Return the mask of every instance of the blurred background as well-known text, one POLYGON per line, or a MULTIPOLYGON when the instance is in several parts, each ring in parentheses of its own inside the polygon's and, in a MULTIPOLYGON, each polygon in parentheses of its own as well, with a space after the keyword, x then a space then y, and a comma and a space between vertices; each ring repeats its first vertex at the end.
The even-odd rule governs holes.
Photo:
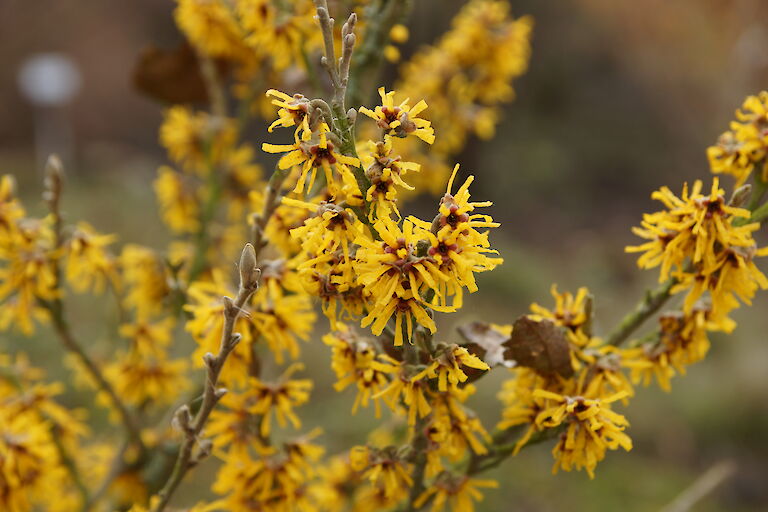
MULTIPOLYGON (((677 193, 686 179, 710 179, 705 150, 725 128, 745 96, 768 88, 768 3, 763 0, 696 0, 625 2, 610 0, 516 0, 512 12, 535 16, 533 51, 529 72, 516 82, 517 98, 508 108, 494 140, 471 142, 456 160, 477 176, 472 196, 495 201, 492 214, 503 226, 492 235, 507 263, 492 273, 480 276, 481 293, 470 297, 465 308, 440 327, 443 333, 470 319, 510 323, 534 301, 550 304, 549 285, 555 281, 564 291, 587 285, 596 296, 597 332, 605 332, 655 283, 656 271, 640 272, 622 247, 635 241, 630 231, 644 212, 655 210, 650 191, 667 184, 677 193)), ((156 139, 163 106, 141 95, 132 85, 132 72, 141 50, 150 45, 173 48, 182 38, 172 23, 173 2, 152 0, 81 0, 77 2, 3 0, 0 4, 0 171, 17 176, 21 196, 31 210, 43 210, 39 198, 43 157, 55 150, 66 159, 69 179, 65 207, 70 219, 88 219, 100 231, 120 233, 120 241, 160 246, 170 237, 158 220, 151 183, 165 156, 156 139), (53 72, 61 86, 40 87, 53 72)), ((709 358, 674 380, 670 395, 653 388, 641 390, 627 411, 636 448, 629 454, 612 452, 599 467, 594 482, 581 472, 550 476, 551 458, 547 444, 530 448, 494 472, 502 490, 489 492, 481 510, 656 510, 671 501, 713 465, 726 461, 735 462, 736 473, 694 508, 701 511, 768 511, 768 319, 765 293, 753 305, 735 312, 739 327, 731 337, 715 336, 709 358)), ((325 427, 328 450, 337 452, 363 440, 361 427, 377 424, 371 410, 361 411, 354 422, 347 421, 353 393, 334 393, 330 371, 325 364, 308 368, 317 380, 312 402, 300 412, 308 425, 314 417, 325 427)), ((409 24, 412 39, 400 49, 405 58, 443 32, 463 2, 456 0, 418 0, 409 24)), ((495 394, 504 376, 500 371, 481 382, 474 402, 489 430, 499 418, 499 406, 495 394)), ((43 336, 26 342, 35 362, 63 375, 52 341, 43 336)), ((329 358, 328 349, 317 340, 305 347, 304 361, 329 358)), ((266 124, 253 132, 255 145, 266 139, 266 124)), ((66 399, 87 405, 88 396, 74 394, 66 399)), ((434 199, 425 198, 414 209, 432 208, 434 199)))

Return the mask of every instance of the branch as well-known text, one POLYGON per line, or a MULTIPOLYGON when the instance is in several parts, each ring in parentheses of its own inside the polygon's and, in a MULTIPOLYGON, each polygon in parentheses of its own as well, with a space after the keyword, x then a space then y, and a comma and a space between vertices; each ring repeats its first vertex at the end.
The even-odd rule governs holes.
POLYGON ((265 237, 265 231, 268 223, 280 203, 280 189, 288 173, 276 167, 272 175, 269 180, 266 189, 266 195, 264 205, 261 214, 253 214, 252 242, 255 253, 255 258, 258 259, 261 251, 268 243, 265 237))
MULTIPOLYGON (((317 12, 317 18, 322 32, 325 44, 325 54, 321 59, 321 63, 329 74, 334 91, 331 106, 333 121, 333 129, 340 141, 339 149, 342 154, 358 158, 355 144, 354 123, 357 114, 354 109, 346 110, 345 102, 353 51, 356 40, 354 29, 357 19, 356 14, 352 12, 342 29, 342 56, 336 63, 333 33, 334 19, 329 16, 326 0, 314 0, 317 12)), ((365 211, 369 209, 365 196, 366 192, 371 185, 369 180, 365 175, 365 171, 361 166, 353 169, 354 175, 365 204, 365 211)), ((367 220, 367 215, 359 215, 363 221, 367 220)))
MULTIPOLYGON (((671 291, 678 281, 674 278, 670 278, 655 289, 647 291, 645 296, 637 305, 634 311, 626 315, 611 333, 606 337, 606 343, 610 345, 620 345, 647 319, 658 311, 671 296, 671 291)), ((768 203, 759 206, 761 201, 768 188, 768 183, 764 182, 759 176, 755 175, 755 187, 746 185, 735 191, 730 201, 731 206, 740 206, 741 202, 745 200, 745 194, 751 194, 748 209, 753 212, 749 219, 733 219, 733 225, 738 226, 754 222, 762 222, 768 219, 768 203)))
MULTIPOLYGON (((468 465, 466 472, 468 476, 483 472, 496 467, 515 452, 518 440, 528 426, 527 424, 520 425, 501 431, 496 432, 486 454, 479 455, 473 452, 468 465)), ((534 433, 528 441, 521 449, 536 444, 555 438, 562 432, 563 427, 555 427, 534 433)))
POLYGON ((88 510, 90 501, 89 492, 83 481, 74 461, 67 452, 60 436, 59 437, 60 426, 56 423, 51 432, 52 439, 61 463, 64 467, 72 480, 80 495, 82 500, 82 511, 88 510))
POLYGON ((97 387, 107 395, 118 413, 131 441, 139 447, 141 453, 145 453, 145 448, 141 439, 139 426, 137 421, 117 394, 113 387, 106 379, 96 364, 87 354, 75 339, 72 334, 63 312, 63 304, 59 298, 51 302, 42 304, 50 313, 55 331, 65 348, 76 356, 83 365, 87 373, 96 383, 97 387))
POLYGON ((703 474, 689 487, 685 490, 669 504, 662 509, 662 512, 686 512, 692 509, 694 505, 728 479, 733 476, 736 470, 736 466, 734 462, 729 460, 718 462, 703 474))
POLYGON ((160 499, 151 512, 160 512, 165 509, 175 491, 188 471, 210 452, 210 443, 201 443, 198 451, 193 454, 193 448, 198 442, 198 438, 213 409, 226 392, 225 388, 217 388, 219 377, 227 358, 240 341, 241 335, 233 332, 235 323, 252 294, 257 290, 261 272, 257 267, 255 248, 250 244, 246 244, 240 259, 240 286, 235 300, 224 297, 224 315, 225 319, 219 351, 218 355, 208 353, 203 357, 206 368, 206 377, 202 404, 193 420, 188 404, 183 406, 176 411, 174 421, 184 434, 185 438, 182 444, 172 473, 159 495, 160 499))
POLYGON ((606 338, 606 343, 610 345, 620 345, 646 320, 658 311, 671 296, 671 290, 678 282, 676 278, 671 278, 655 289, 647 291, 644 298, 638 303, 633 312, 627 314, 606 338))
MULTIPOLYGON (((99 389, 107 395, 119 414, 130 439, 139 449, 140 456, 144 454, 146 449, 141 439, 140 429, 137 421, 117 394, 112 386, 106 379, 97 365, 88 355, 74 337, 65 316, 64 305, 62 298, 58 297, 50 301, 39 300, 39 303, 49 312, 54 329, 64 347, 78 358, 99 389)), ((53 218, 54 242, 54 251, 60 251, 63 246, 63 218, 60 211, 60 201, 62 196, 63 180, 63 166, 60 160, 56 155, 52 155, 47 162, 43 198, 46 202, 53 218)), ((52 257, 51 262, 54 278, 53 289, 59 289, 61 281, 61 271, 58 257, 52 257)))

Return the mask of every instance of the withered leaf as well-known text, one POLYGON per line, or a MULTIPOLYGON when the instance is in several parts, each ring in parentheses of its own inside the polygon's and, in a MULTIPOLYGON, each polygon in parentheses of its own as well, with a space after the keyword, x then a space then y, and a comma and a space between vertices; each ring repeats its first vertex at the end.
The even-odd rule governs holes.
POLYGON ((466 342, 462 344, 471 353, 475 355, 492 367, 500 365, 509 367, 515 364, 511 361, 505 360, 504 353, 506 348, 502 345, 510 338, 492 327, 490 324, 482 322, 472 322, 460 326, 456 329, 466 342))
MULTIPOLYGON (((198 60, 194 50, 189 43, 185 42, 179 46, 170 50, 149 46, 142 51, 133 70, 133 84, 140 92, 157 100, 169 103, 205 103, 208 97, 206 87, 199 70, 198 60)), ((226 73, 227 64, 222 61, 216 61, 217 67, 220 73, 226 73)))
POLYGON ((570 378, 574 373, 571 365, 569 345, 564 330, 547 318, 537 322, 524 314, 515 321, 511 338, 504 345, 506 349, 504 353, 506 358, 515 360, 518 364, 532 369, 543 375, 549 375, 558 374, 565 378, 570 378))

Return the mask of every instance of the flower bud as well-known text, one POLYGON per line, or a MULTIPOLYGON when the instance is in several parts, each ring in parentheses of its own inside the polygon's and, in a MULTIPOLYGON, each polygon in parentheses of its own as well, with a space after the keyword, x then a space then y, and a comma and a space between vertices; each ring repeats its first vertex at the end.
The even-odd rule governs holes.
POLYGON ((750 197, 752 193, 752 186, 749 184, 745 184, 733 191, 733 193, 728 204, 729 206, 738 208, 743 206, 747 201, 750 197))
POLYGON ((58 211, 58 205, 61 194, 63 179, 63 165, 60 159, 57 155, 53 154, 48 157, 45 167, 45 173, 43 199, 48 203, 50 210, 54 212, 58 211))
POLYGON ((239 265, 240 275, 240 288, 248 290, 254 290, 258 287, 261 271, 257 266, 257 261, 254 247, 249 243, 247 243, 242 251, 239 265))
POLYGON ((191 429, 192 415, 189 406, 185 404, 178 408, 173 417, 172 426, 177 429, 184 433, 188 433, 191 429))

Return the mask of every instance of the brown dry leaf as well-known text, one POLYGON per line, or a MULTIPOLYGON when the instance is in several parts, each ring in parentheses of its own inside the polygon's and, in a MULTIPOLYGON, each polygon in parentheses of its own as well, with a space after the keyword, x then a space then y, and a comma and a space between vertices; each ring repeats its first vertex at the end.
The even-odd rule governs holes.
MULTIPOLYGON (((205 103, 208 99, 205 84, 200 74, 197 57, 194 50, 188 43, 184 42, 176 48, 169 50, 150 46, 143 50, 133 71, 133 84, 140 92, 157 100, 170 103, 205 103)), ((216 62, 221 73, 226 66, 221 62, 216 62)))
POLYGON ((461 344, 471 353, 477 356, 492 367, 499 365, 509 367, 514 366, 514 362, 505 359, 504 354, 505 350, 504 343, 509 340, 509 337, 495 329, 488 323, 480 322, 471 322, 471 323, 459 326, 457 330, 467 343, 461 344))
POLYGON ((536 321, 524 315, 518 318, 515 322, 511 338, 505 344, 505 357, 516 361, 518 365, 528 367, 543 375, 558 374, 565 378, 570 378, 574 373, 571 364, 569 345, 564 330, 548 319, 536 321))

